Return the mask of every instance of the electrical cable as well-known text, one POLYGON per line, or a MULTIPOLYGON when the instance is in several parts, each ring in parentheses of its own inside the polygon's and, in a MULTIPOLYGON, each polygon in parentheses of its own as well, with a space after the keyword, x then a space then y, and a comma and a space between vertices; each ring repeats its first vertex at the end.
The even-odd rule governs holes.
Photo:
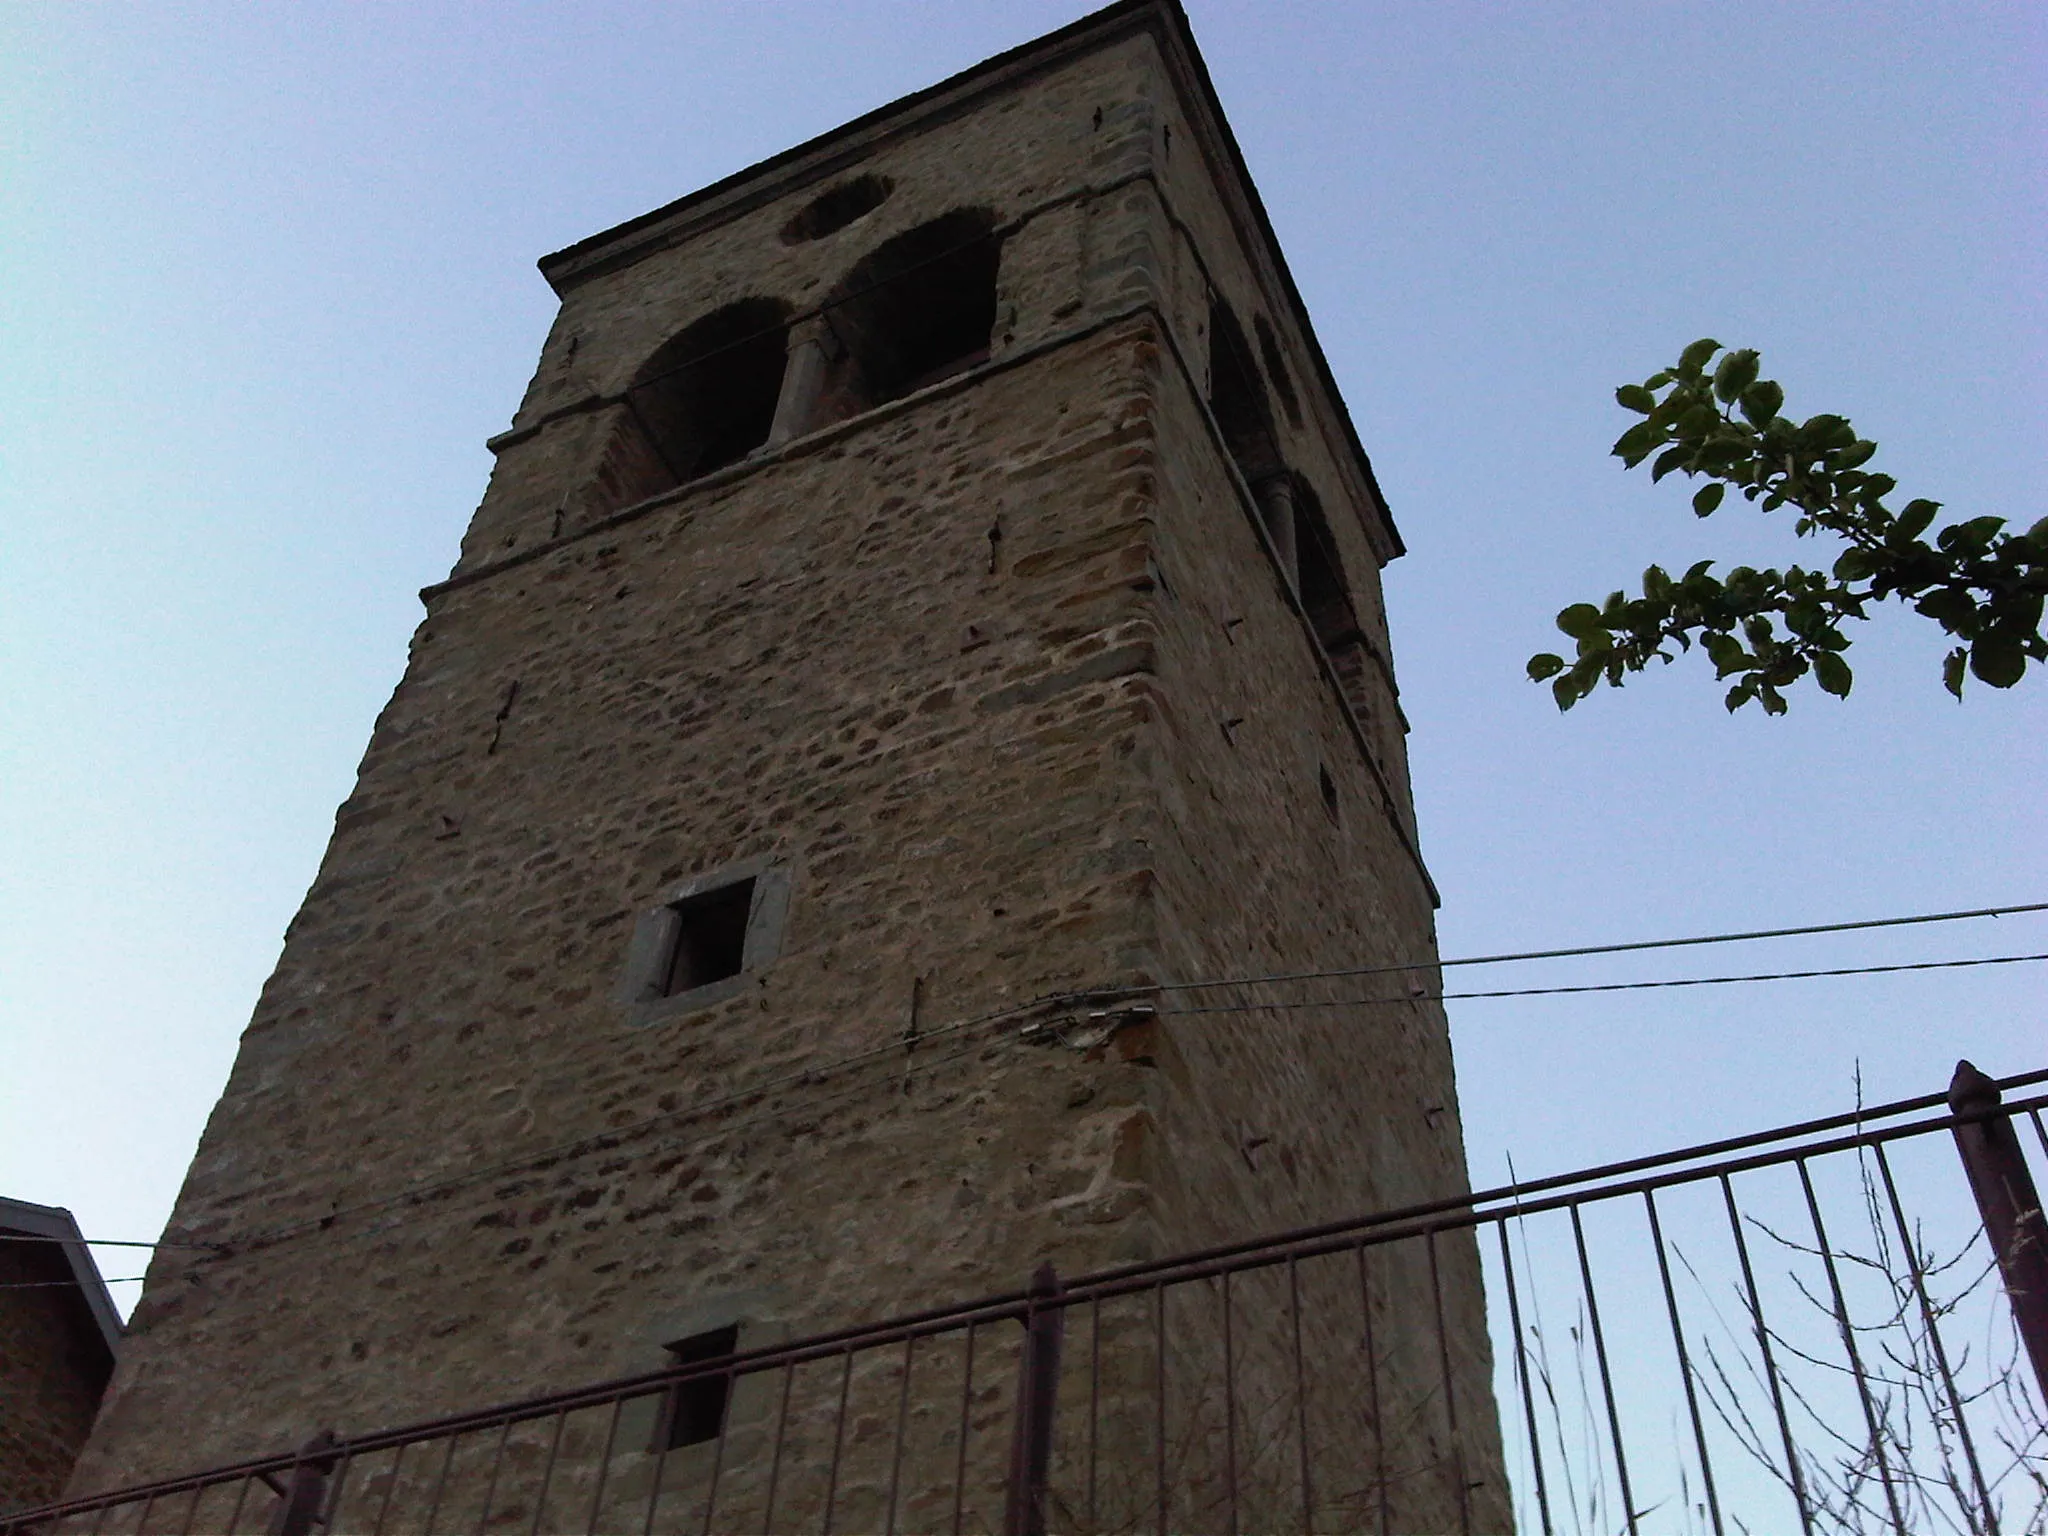
POLYGON ((1409 997, 1292 1001, 1201 1006, 1161 1010, 1164 1016, 1176 1016, 1432 1002, 1439 1001, 1528 997, 1677 988, 1815 978, 1886 974, 2048 961, 2048 953, 1768 973, 1452 993, 1424 993, 1409 997))
MULTIPOLYGON (((1127 987, 1083 989, 1051 993, 921 1032, 919 1045, 1040 1010, 1139 999, 1156 993, 1407 972, 1472 965, 1574 957, 1854 931, 2048 911, 2048 901, 1846 922, 1416 962, 1127 987)), ((622 1139, 760 1098, 776 1088, 813 1081, 901 1050, 905 1042, 899 1039, 770 1077, 762 1082, 679 1109, 537 1149, 523 1155, 253 1233, 225 1244, 177 1246, 221 1248, 271 1244, 304 1231, 330 1227, 342 1218, 402 1204, 412 1204, 451 1189, 594 1150, 608 1150, 622 1139)), ((1237 1008, 1164 1010, 1168 1013, 1249 1010, 1261 1005, 1242 1005, 1237 1008)), ((1393 1001, 1430 1001, 1428 996, 1393 1001)))
MULTIPOLYGON (((772 1076, 759 1083, 682 1108, 595 1132, 568 1142, 538 1148, 517 1158, 470 1170, 274 1228, 260 1230, 223 1247, 276 1241, 305 1229, 327 1226, 340 1218, 400 1203, 412 1203, 448 1189, 593 1150, 607 1150, 621 1139, 673 1122, 697 1118, 724 1108, 757 1099, 773 1089, 822 1077, 905 1049, 901 1038, 815 1065, 772 1076)), ((1054 994, 920 1032, 917 1045, 1076 998, 1097 996, 1096 994, 1054 994)))
POLYGON ((1803 926, 1466 957, 1438 960, 1166 983, 1132 992, 1203 990, 1230 986, 1359 976, 1515 962, 1567 958, 1868 930, 2048 911, 2048 901, 1967 910, 1803 926))
POLYGON ((52 1236, 0 1231, 0 1244, 23 1242, 59 1243, 91 1247, 103 1246, 152 1249, 165 1248, 189 1248, 207 1250, 217 1249, 218 1244, 192 1241, 171 1241, 111 1240, 52 1236))
MULTIPOLYGON (((74 1278, 69 1280, 34 1282, 0 1282, 0 1289, 46 1288, 63 1286, 77 1288, 82 1283, 74 1278)), ((102 1278, 101 1285, 111 1285, 131 1283, 140 1283, 146 1276, 102 1278)))
MULTIPOLYGON (((432 1196, 492 1175, 516 1172, 572 1154, 542 1150, 523 1158, 388 1197, 339 1209, 324 1216, 252 1234, 222 1248, 257 1248, 288 1239, 307 1227, 325 1227, 342 1217, 401 1204, 416 1204, 432 1196)), ((582 1151, 611 1151, 624 1142, 697 1111, 682 1111, 631 1123, 584 1138, 577 1145, 582 1151)), ((940 1068, 985 1047, 970 1040, 941 1055, 918 1060, 905 1068, 905 1078, 940 1068)), ((712 1134, 723 1134, 763 1122, 782 1111, 780 1102, 760 1106, 751 1114, 741 1114, 721 1121, 712 1134)), ((807 1111, 858 1097, 865 1090, 857 1085, 807 1102, 807 1111)), ((406 1223, 401 1216, 363 1229, 351 1236, 376 1236, 406 1223)), ((930 1040, 938 1031, 927 1032, 918 1038, 919 1046, 930 1040)), ((733 1102, 753 1095, 735 1094, 720 1102, 733 1102)), ((992 1045, 1015 1044, 1013 1039, 987 1042, 992 1045)), ((901 1040, 889 1049, 902 1049, 901 1040)))

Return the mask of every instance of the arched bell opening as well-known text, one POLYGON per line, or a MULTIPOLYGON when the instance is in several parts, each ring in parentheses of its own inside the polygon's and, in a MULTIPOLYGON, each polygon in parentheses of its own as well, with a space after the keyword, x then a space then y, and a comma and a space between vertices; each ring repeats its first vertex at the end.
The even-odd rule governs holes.
POLYGON ((1230 457, 1251 490, 1275 554, 1290 587, 1298 583, 1294 478, 1287 473, 1279 448, 1265 385, 1246 335, 1226 300, 1212 295, 1209 318, 1208 403, 1230 457))
POLYGON ((961 208, 882 242, 849 271, 826 304, 826 318, 843 354, 836 360, 823 419, 837 419, 897 398, 986 361, 994 327, 1001 242, 990 210, 961 208))
POLYGON ((1360 721, 1368 719, 1370 658, 1333 533, 1314 489, 1300 476, 1289 476, 1299 599, 1319 643, 1331 661, 1345 696, 1360 721))
POLYGON ((1211 300, 1209 323, 1209 380, 1208 403, 1220 429, 1228 452, 1247 482, 1254 486, 1283 469, 1267 394, 1254 353, 1237 318, 1227 302, 1218 295, 1211 300))
POLYGON ((789 307, 778 300, 750 297, 719 308, 684 328, 649 357, 625 392, 615 427, 599 469, 594 500, 599 512, 631 504, 735 463, 767 442, 774 421, 786 363, 789 307))

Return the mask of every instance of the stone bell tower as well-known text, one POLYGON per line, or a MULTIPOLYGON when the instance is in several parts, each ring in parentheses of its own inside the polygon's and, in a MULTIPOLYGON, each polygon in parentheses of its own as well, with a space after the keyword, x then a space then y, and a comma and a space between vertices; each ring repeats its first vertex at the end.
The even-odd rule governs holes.
MULTIPOLYGON (((1336 1216, 1457 1195, 1466 1184, 1446 1022, 1436 1002, 1270 1012, 1273 989, 1170 990, 1183 982, 1432 959, 1434 894, 1418 849, 1378 573, 1402 548, 1185 24, 1171 0, 1129 0, 542 261, 562 305, 449 578, 423 593, 426 612, 178 1201, 159 1254, 76 1486, 81 1491, 295 1444, 320 1425, 352 1432, 663 1365, 670 1352, 802 1333, 1013 1285, 1046 1257, 1067 1275, 1336 1216)), ((1445 1240, 1446 1365, 1470 1404, 1491 1401, 1477 1252, 1445 1240)), ((1493 1425, 1473 1411, 1464 1463, 1483 1499, 1503 1498, 1493 1425)))

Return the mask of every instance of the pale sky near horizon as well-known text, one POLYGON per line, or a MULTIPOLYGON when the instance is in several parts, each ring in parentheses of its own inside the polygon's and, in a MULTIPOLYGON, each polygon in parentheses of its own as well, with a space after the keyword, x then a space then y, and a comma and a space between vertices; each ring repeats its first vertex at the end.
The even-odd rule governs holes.
MULTIPOLYGON (((415 590, 445 574, 554 309, 533 260, 1081 15, 1077 4, 620 4, 10 7, 0 13, 0 1181, 0 1194, 71 1208, 93 1236, 157 1234, 419 616, 415 590)), ((1831 558, 1738 509, 1696 524, 1681 489, 1623 473, 1606 449, 1626 420, 1610 396, 1701 334, 1760 348, 1794 415, 1848 413, 1908 494, 2029 524, 2048 510, 2043 151, 2048 12, 2035 5, 1425 5, 1263 7, 1193 0, 1195 31, 1410 553, 1385 573, 1425 854, 1441 892, 1446 957, 2048 900, 2048 679, 1954 703, 1938 688, 1939 636, 1881 620, 1859 636, 1849 702, 1801 689, 1787 720, 1728 715, 1697 657, 1560 715, 1520 671, 1560 606, 1632 582, 1646 563, 1831 558)), ((1451 1004, 1473 1179, 1559 1170, 1846 1107, 1941 1088, 1959 1055, 1999 1075, 2048 1065, 2041 965, 1682 991, 1451 1004)), ((1457 990, 2048 952, 2048 914, 1827 939, 1448 974, 1457 990)))

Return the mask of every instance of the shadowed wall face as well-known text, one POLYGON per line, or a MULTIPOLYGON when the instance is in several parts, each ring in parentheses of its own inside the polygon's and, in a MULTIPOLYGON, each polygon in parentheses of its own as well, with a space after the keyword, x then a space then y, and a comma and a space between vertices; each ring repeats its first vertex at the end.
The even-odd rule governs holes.
MULTIPOLYGON (((171 1231, 232 1249, 159 1256, 79 1484, 95 1486, 659 1366, 728 1329, 743 1347, 1018 1283, 1045 1257, 1067 1274, 1465 1187, 1444 1017, 1424 1002, 1343 1023, 1256 1012, 1177 1020, 1156 982, 1432 955, 1431 889, 1417 853, 1377 570, 1399 547, 1354 449, 1172 13, 1140 4, 543 263, 564 303, 450 581, 437 588, 186 1184, 171 1231), (1091 1009, 1072 994, 1134 988, 1150 1008, 1091 1009)), ((1483 1308, 1470 1241, 1446 1244, 1444 1293, 1463 1400, 1488 1402, 1483 1308)), ((1420 1336, 1387 1344, 1405 1412, 1437 1390, 1420 1336)), ((1500 1486, 1490 1413, 1473 1408, 1464 1462, 1479 1486, 1500 1486)), ((1428 1311, 1414 1277, 1388 1279, 1394 1335, 1428 1311)), ((715 1444, 697 1410, 631 1432, 715 1444)), ((1211 1343, 1194 1322, 1172 1347, 1186 1371, 1211 1343)), ((1144 1376, 1142 1342, 1112 1381, 1144 1376)))
POLYGON ((0 1234, 0 1512, 37 1505, 58 1497, 86 1438, 112 1367, 108 1352, 78 1296, 72 1271, 57 1243, 8 1241, 0 1234))

